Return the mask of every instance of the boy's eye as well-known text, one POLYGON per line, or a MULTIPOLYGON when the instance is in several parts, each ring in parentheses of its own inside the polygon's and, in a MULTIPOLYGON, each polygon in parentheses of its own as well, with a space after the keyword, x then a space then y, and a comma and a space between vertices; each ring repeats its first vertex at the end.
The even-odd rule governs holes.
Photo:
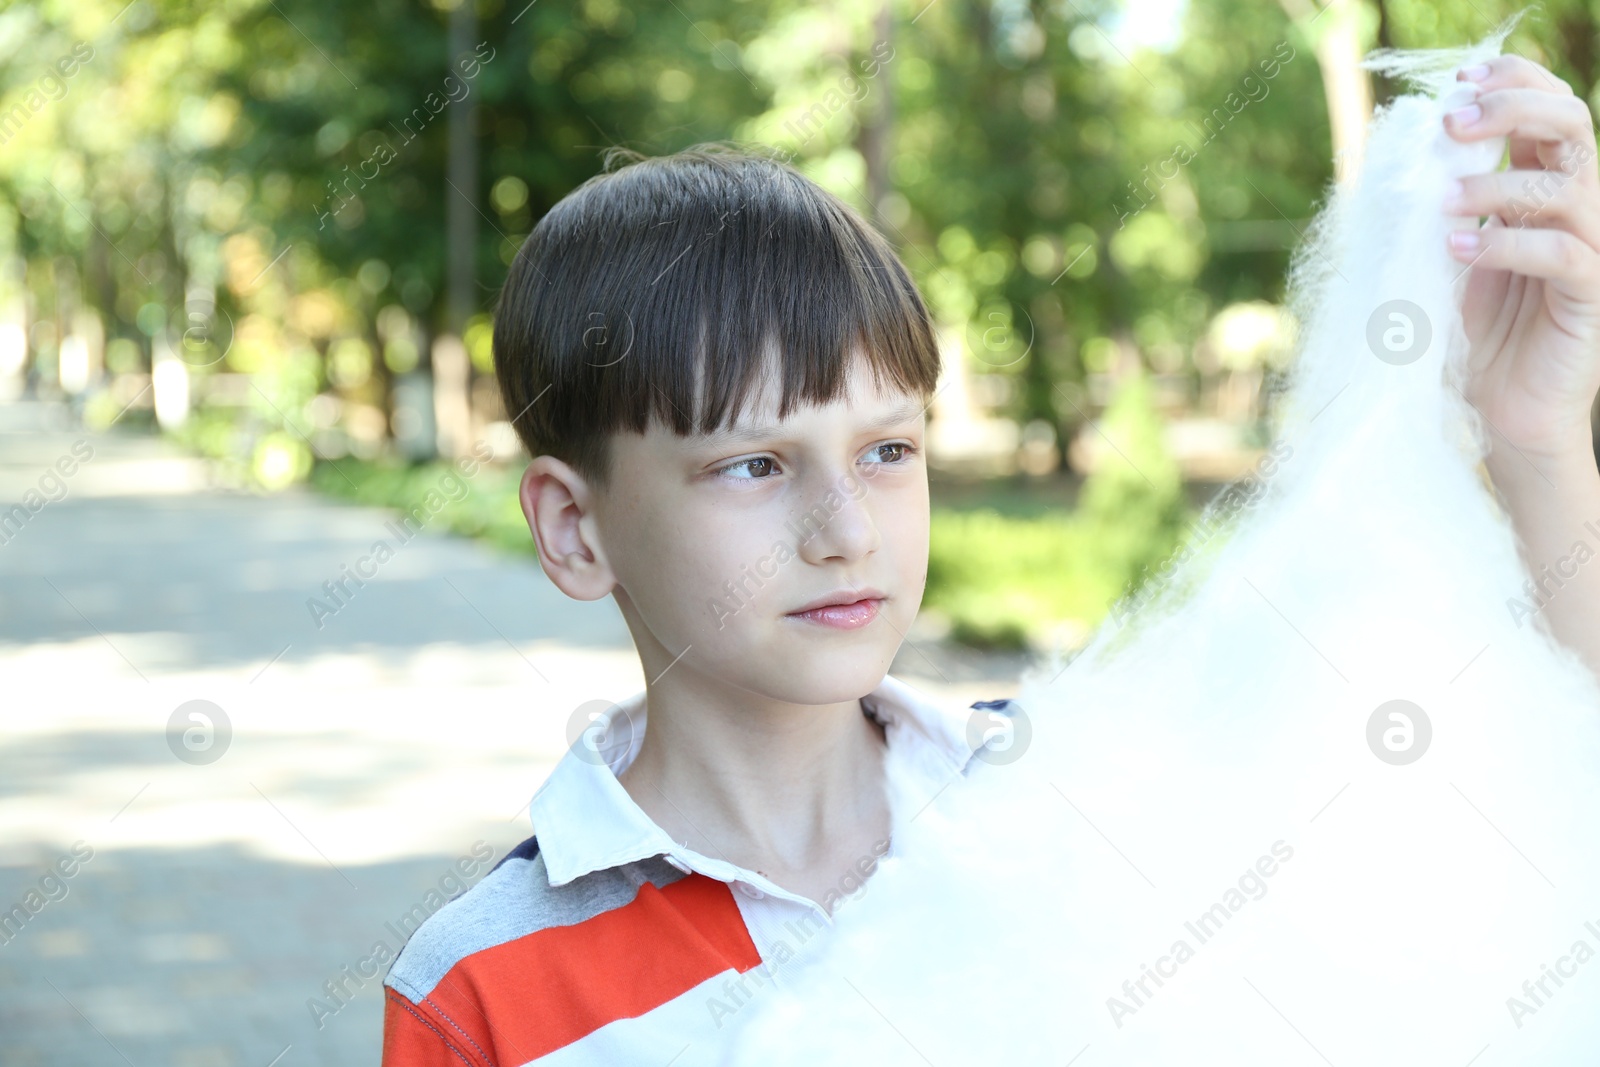
POLYGON ((881 454, 883 450, 898 450, 884 462, 893 464, 903 462, 917 451, 916 447, 906 442, 894 442, 875 446, 868 454, 881 454))
POLYGON ((775 462, 771 457, 755 457, 747 459, 740 460, 718 469, 718 473, 728 475, 741 470, 750 469, 758 469, 762 472, 747 478, 736 478, 736 480, 759 480, 770 475, 775 462))

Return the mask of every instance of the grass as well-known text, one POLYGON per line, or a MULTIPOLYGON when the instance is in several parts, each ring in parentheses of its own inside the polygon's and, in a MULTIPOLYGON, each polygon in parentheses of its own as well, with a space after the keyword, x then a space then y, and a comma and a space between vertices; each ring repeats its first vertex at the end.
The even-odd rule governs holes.
POLYGON ((952 638, 969 645, 992 648, 1021 648, 1052 628, 1067 623, 1086 630, 1099 621, 1122 588, 1124 576, 1107 571, 1083 523, 1070 511, 1025 518, 1007 515, 989 506, 968 510, 934 509, 931 521, 929 571, 923 606, 949 618, 952 638))
POLYGON ((372 506, 395 508, 404 512, 421 506, 428 514, 426 525, 433 529, 444 529, 489 543, 500 549, 521 555, 536 555, 536 549, 517 500, 521 469, 479 465, 470 478, 445 461, 421 464, 367 462, 345 457, 334 464, 319 461, 311 471, 310 485, 332 496, 372 506))

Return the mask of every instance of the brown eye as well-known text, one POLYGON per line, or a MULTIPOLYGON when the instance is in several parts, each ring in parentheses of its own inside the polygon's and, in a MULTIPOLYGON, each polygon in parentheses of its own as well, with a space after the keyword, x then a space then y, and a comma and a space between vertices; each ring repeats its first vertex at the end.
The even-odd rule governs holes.
POLYGON ((732 476, 732 472, 743 470, 750 470, 754 471, 759 467, 759 473, 753 473, 751 477, 745 478, 736 478, 736 480, 759 480, 771 475, 774 462, 771 457, 757 457, 749 459, 742 460, 721 468, 719 473, 732 476))
POLYGON ((889 465, 902 463, 917 451, 915 447, 906 442, 893 442, 873 447, 871 452, 880 456, 882 462, 889 465), (884 449, 896 450, 895 454, 890 457, 881 457, 884 449))

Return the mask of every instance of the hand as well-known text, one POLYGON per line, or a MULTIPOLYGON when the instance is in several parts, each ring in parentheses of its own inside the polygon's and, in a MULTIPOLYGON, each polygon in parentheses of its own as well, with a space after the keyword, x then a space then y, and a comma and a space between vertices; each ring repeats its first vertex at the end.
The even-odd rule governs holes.
POLYGON ((1469 348, 1466 396, 1490 424, 1491 440, 1486 465, 1514 526, 1524 563, 1542 582, 1535 606, 1555 637, 1577 652, 1600 681, 1600 565, 1569 569, 1570 561, 1590 559, 1600 524, 1600 489, 1589 415, 1600 381, 1600 165, 1589 107, 1547 69, 1518 55, 1502 55, 1456 74, 1481 86, 1476 103, 1445 116, 1445 131, 1461 141, 1504 135, 1509 141, 1510 169, 1463 178, 1460 198, 1445 204, 1447 214, 1488 218, 1481 228, 1454 231, 1450 236, 1452 255, 1470 266, 1462 309, 1469 348))
POLYGON ((1512 53, 1457 73, 1457 78, 1480 84, 1478 102, 1445 116, 1445 131, 1463 142, 1501 135, 1509 138, 1510 168, 1463 179, 1460 198, 1445 203, 1447 214, 1489 217, 1485 226, 1451 233, 1451 254, 1471 267, 1463 303, 1464 325, 1470 344, 1467 398, 1491 423, 1491 472, 1497 480, 1572 475, 1595 466, 1589 412, 1600 383, 1600 169, 1590 108, 1572 89, 1539 64, 1512 53))

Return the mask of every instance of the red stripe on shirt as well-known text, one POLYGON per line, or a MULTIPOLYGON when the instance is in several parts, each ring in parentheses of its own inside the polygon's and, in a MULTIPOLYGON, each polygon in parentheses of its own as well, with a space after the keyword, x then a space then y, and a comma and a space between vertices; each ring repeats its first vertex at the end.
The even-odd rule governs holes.
POLYGON ((472 954, 456 963, 420 1005, 388 990, 383 1067, 459 1067, 463 1063, 499 1067, 523 1064, 580 1039, 613 1021, 640 1016, 730 968, 742 973, 762 963, 727 883, 693 873, 661 889, 646 882, 632 902, 573 925, 548 928, 472 954))

